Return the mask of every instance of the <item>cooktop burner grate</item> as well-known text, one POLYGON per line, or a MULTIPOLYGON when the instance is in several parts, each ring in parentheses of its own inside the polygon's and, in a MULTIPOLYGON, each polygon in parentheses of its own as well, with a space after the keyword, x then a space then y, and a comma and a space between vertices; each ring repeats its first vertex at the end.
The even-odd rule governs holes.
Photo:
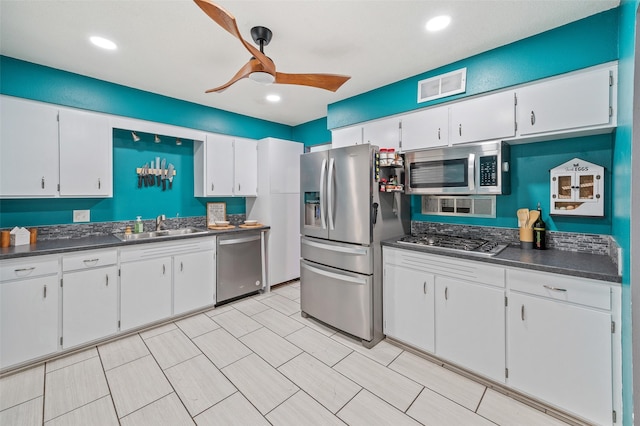
POLYGON ((475 239, 439 234, 422 234, 418 235, 406 236, 397 241, 398 243, 419 246, 432 247, 438 249, 456 251, 462 251, 473 254, 492 256, 498 253, 504 249, 506 245, 500 244, 482 239, 475 239))

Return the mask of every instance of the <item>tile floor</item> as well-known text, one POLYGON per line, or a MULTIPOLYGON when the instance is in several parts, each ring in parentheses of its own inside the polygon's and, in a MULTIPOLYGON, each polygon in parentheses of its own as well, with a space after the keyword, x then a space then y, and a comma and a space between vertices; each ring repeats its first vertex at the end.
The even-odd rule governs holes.
POLYGON ((300 315, 299 300, 299 283, 293 283, 263 294, 86 350, 0 379, 0 425, 154 425, 361 425, 564 425, 560 421, 385 341, 368 350, 352 340, 300 315))

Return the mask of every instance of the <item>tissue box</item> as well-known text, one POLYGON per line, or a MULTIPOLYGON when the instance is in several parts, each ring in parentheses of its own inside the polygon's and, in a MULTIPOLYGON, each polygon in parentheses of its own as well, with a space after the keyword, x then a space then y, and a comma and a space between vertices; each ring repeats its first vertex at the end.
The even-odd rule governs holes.
POLYGON ((10 245, 13 246, 26 245, 30 244, 30 233, 27 229, 23 228, 14 227, 10 233, 10 245))

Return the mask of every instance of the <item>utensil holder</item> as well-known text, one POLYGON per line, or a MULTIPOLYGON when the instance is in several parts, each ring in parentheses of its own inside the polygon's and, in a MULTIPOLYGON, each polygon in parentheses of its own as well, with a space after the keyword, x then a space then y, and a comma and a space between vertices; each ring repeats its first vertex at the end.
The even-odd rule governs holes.
POLYGON ((521 227, 520 229, 519 227, 520 243, 520 247, 523 249, 533 249, 533 229, 531 228, 525 228, 521 227))

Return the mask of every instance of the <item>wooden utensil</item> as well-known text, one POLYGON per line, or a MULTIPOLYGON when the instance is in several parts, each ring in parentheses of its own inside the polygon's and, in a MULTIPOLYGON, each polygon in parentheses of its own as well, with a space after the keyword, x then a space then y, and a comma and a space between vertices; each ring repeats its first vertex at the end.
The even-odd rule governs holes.
POLYGON ((540 212, 537 210, 531 210, 530 212, 529 210, 528 222, 528 226, 526 227, 533 228, 534 223, 537 221, 540 215, 540 212))
POLYGON ((527 227, 527 223, 529 218, 529 209, 523 208, 517 210, 517 216, 519 224, 519 227, 527 227))

